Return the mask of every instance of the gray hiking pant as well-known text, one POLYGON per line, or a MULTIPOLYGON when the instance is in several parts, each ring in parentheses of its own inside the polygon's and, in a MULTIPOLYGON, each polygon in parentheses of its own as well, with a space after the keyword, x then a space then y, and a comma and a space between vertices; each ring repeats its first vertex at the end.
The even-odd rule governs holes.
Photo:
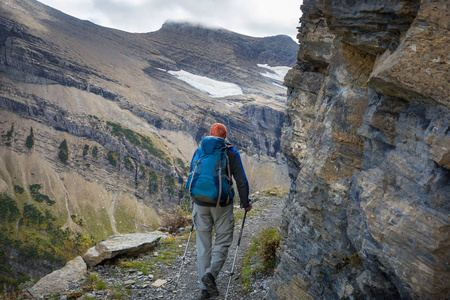
POLYGON ((225 207, 210 207, 194 204, 193 216, 193 220, 196 232, 197 258, 199 281, 199 287, 202 289, 206 289, 201 279, 205 273, 210 272, 216 279, 226 260, 229 248, 232 242, 233 238, 234 222, 233 205, 228 205, 225 207), (212 231, 214 226, 215 228, 215 244, 213 249, 212 247, 212 231))

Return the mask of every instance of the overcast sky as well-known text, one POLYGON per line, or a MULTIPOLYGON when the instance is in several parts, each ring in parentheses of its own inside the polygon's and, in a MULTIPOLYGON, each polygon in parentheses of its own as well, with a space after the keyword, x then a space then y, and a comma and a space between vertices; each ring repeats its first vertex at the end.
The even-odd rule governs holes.
POLYGON ((131 32, 149 32, 158 30, 166 20, 179 21, 186 21, 198 23, 213 27, 220 27, 243 34, 258 37, 271 36, 281 34, 289 35, 297 42, 296 36, 301 14, 300 7, 303 0, 37 0, 43 3, 80 19, 87 20, 102 26, 109 27, 131 32))

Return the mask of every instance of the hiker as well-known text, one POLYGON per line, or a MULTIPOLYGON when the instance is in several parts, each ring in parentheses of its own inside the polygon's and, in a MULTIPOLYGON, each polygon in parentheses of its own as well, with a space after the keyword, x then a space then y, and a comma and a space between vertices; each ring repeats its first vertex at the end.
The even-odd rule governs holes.
POLYGON ((249 188, 248 183, 239 153, 230 143, 226 142, 227 130, 223 124, 217 123, 210 127, 210 136, 203 138, 201 145, 195 152, 191 161, 187 188, 194 200, 193 220, 196 232, 197 258, 199 281, 201 292, 199 299, 208 299, 219 294, 215 281, 226 260, 229 248, 233 239, 234 222, 233 205, 234 192, 231 177, 232 176, 236 182, 240 200, 240 206, 248 211, 253 207, 249 197, 249 188), (215 245, 212 250, 212 232, 215 226, 215 245), (214 154, 218 158, 211 158, 214 154))

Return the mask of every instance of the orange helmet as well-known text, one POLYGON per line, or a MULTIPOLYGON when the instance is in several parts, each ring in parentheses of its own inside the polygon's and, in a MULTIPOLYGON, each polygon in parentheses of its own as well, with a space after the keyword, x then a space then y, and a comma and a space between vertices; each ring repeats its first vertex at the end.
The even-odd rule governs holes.
POLYGON ((223 124, 219 123, 216 123, 212 125, 210 129, 210 136, 214 136, 223 138, 225 139, 227 135, 227 130, 225 126, 223 124))

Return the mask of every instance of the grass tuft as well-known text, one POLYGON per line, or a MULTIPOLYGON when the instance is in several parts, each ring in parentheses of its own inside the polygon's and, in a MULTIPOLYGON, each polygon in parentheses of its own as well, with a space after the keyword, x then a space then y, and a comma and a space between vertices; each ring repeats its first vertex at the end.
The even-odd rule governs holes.
POLYGON ((280 245, 281 235, 276 228, 267 228, 269 227, 263 229, 263 231, 251 241, 243 263, 241 283, 245 291, 249 289, 253 278, 257 278, 261 276, 272 274, 276 263, 276 251, 280 245))
POLYGON ((279 186, 275 186, 273 187, 272 187, 263 191, 262 192, 263 195, 268 196, 272 196, 283 197, 289 194, 289 189, 287 188, 283 188, 279 186))
POLYGON ((95 273, 90 273, 88 277, 87 278, 87 283, 88 289, 89 291, 98 290, 105 290, 107 287, 107 283, 103 282, 100 277, 99 274, 95 273))

